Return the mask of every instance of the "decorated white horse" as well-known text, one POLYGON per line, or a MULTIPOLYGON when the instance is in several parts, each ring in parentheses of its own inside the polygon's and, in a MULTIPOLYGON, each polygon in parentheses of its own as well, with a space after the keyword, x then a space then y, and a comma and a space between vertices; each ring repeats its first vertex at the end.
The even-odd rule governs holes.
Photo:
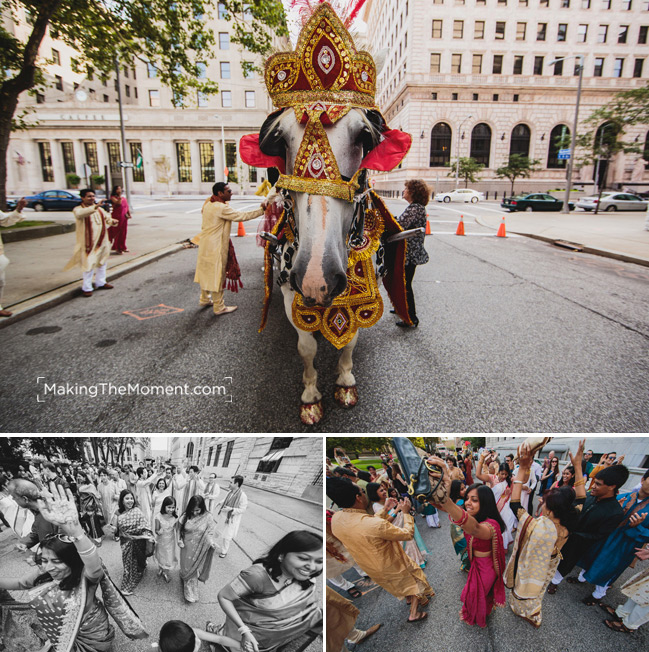
POLYGON ((305 424, 315 424, 323 418, 322 396, 317 386, 317 373, 313 363, 318 348, 314 333, 318 331, 341 351, 334 395, 339 406, 352 407, 359 401, 351 355, 358 339, 358 327, 366 328, 378 322, 384 308, 377 280, 377 270, 399 317, 410 324, 404 283, 405 241, 402 230, 378 196, 368 188, 367 170, 391 170, 404 158, 411 144, 410 135, 388 128, 375 103, 376 66, 369 52, 358 51, 345 25, 326 1, 317 4, 302 28, 295 51, 274 54, 265 65, 265 83, 277 110, 267 118, 259 133, 241 138, 241 158, 251 166, 278 168, 279 218, 267 237, 265 260, 266 297, 260 331, 265 326, 272 287, 273 256, 281 260, 279 279, 287 315, 298 333, 298 350, 304 363, 300 416, 305 424))

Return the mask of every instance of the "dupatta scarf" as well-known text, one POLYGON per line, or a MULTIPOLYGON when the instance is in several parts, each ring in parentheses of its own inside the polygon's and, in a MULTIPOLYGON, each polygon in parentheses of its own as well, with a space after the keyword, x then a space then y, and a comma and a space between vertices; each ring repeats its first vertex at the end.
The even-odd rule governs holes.
POLYGON ((198 579, 202 582, 206 582, 209 577, 214 551, 213 545, 214 523, 211 513, 207 512, 199 516, 187 519, 184 524, 184 532, 183 539, 185 546, 181 551, 180 577, 184 581, 190 579, 198 573, 198 579))

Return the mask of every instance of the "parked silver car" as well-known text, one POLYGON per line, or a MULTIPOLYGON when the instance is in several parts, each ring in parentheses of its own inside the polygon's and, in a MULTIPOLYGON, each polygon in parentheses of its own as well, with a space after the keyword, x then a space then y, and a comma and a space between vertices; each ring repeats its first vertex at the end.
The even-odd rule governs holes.
MULTIPOLYGON (((649 201, 633 194, 621 192, 607 192, 602 194, 599 203, 599 211, 646 211, 649 206, 649 201)), ((587 211, 591 211, 598 207, 598 196, 582 197, 577 203, 577 207, 587 211)))

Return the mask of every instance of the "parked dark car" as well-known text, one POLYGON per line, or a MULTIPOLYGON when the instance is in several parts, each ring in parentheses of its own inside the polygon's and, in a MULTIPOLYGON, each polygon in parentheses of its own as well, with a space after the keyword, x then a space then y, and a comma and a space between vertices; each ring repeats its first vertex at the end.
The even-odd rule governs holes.
MULTIPOLYGON (((533 194, 522 195, 503 199, 500 206, 512 212, 517 211, 529 211, 557 212, 561 211, 563 204, 563 200, 559 200, 549 194, 541 193, 531 193, 533 194)), ((575 206, 574 202, 569 202, 569 210, 574 210, 575 206)))
POLYGON ((32 208, 37 211, 55 210, 60 211, 70 211, 81 203, 80 195, 66 190, 48 190, 34 195, 26 196, 27 203, 27 207, 32 208))

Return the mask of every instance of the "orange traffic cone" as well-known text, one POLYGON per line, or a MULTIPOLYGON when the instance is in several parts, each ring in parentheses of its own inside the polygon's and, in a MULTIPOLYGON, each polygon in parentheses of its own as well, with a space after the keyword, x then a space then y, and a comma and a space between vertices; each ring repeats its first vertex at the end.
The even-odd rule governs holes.
POLYGON ((239 222, 238 225, 237 237, 242 237, 246 236, 246 232, 244 226, 242 222, 239 222))
POLYGON ((431 228, 428 219, 426 221, 425 235, 431 235, 431 228))
POLYGON ((456 231, 456 235, 460 236, 464 236, 465 234, 463 218, 463 215, 461 215, 459 223, 456 231))
POLYGON ((503 215, 502 220, 497 233, 496 236, 499 237, 507 237, 506 235, 505 222, 505 215, 504 217, 503 215))

